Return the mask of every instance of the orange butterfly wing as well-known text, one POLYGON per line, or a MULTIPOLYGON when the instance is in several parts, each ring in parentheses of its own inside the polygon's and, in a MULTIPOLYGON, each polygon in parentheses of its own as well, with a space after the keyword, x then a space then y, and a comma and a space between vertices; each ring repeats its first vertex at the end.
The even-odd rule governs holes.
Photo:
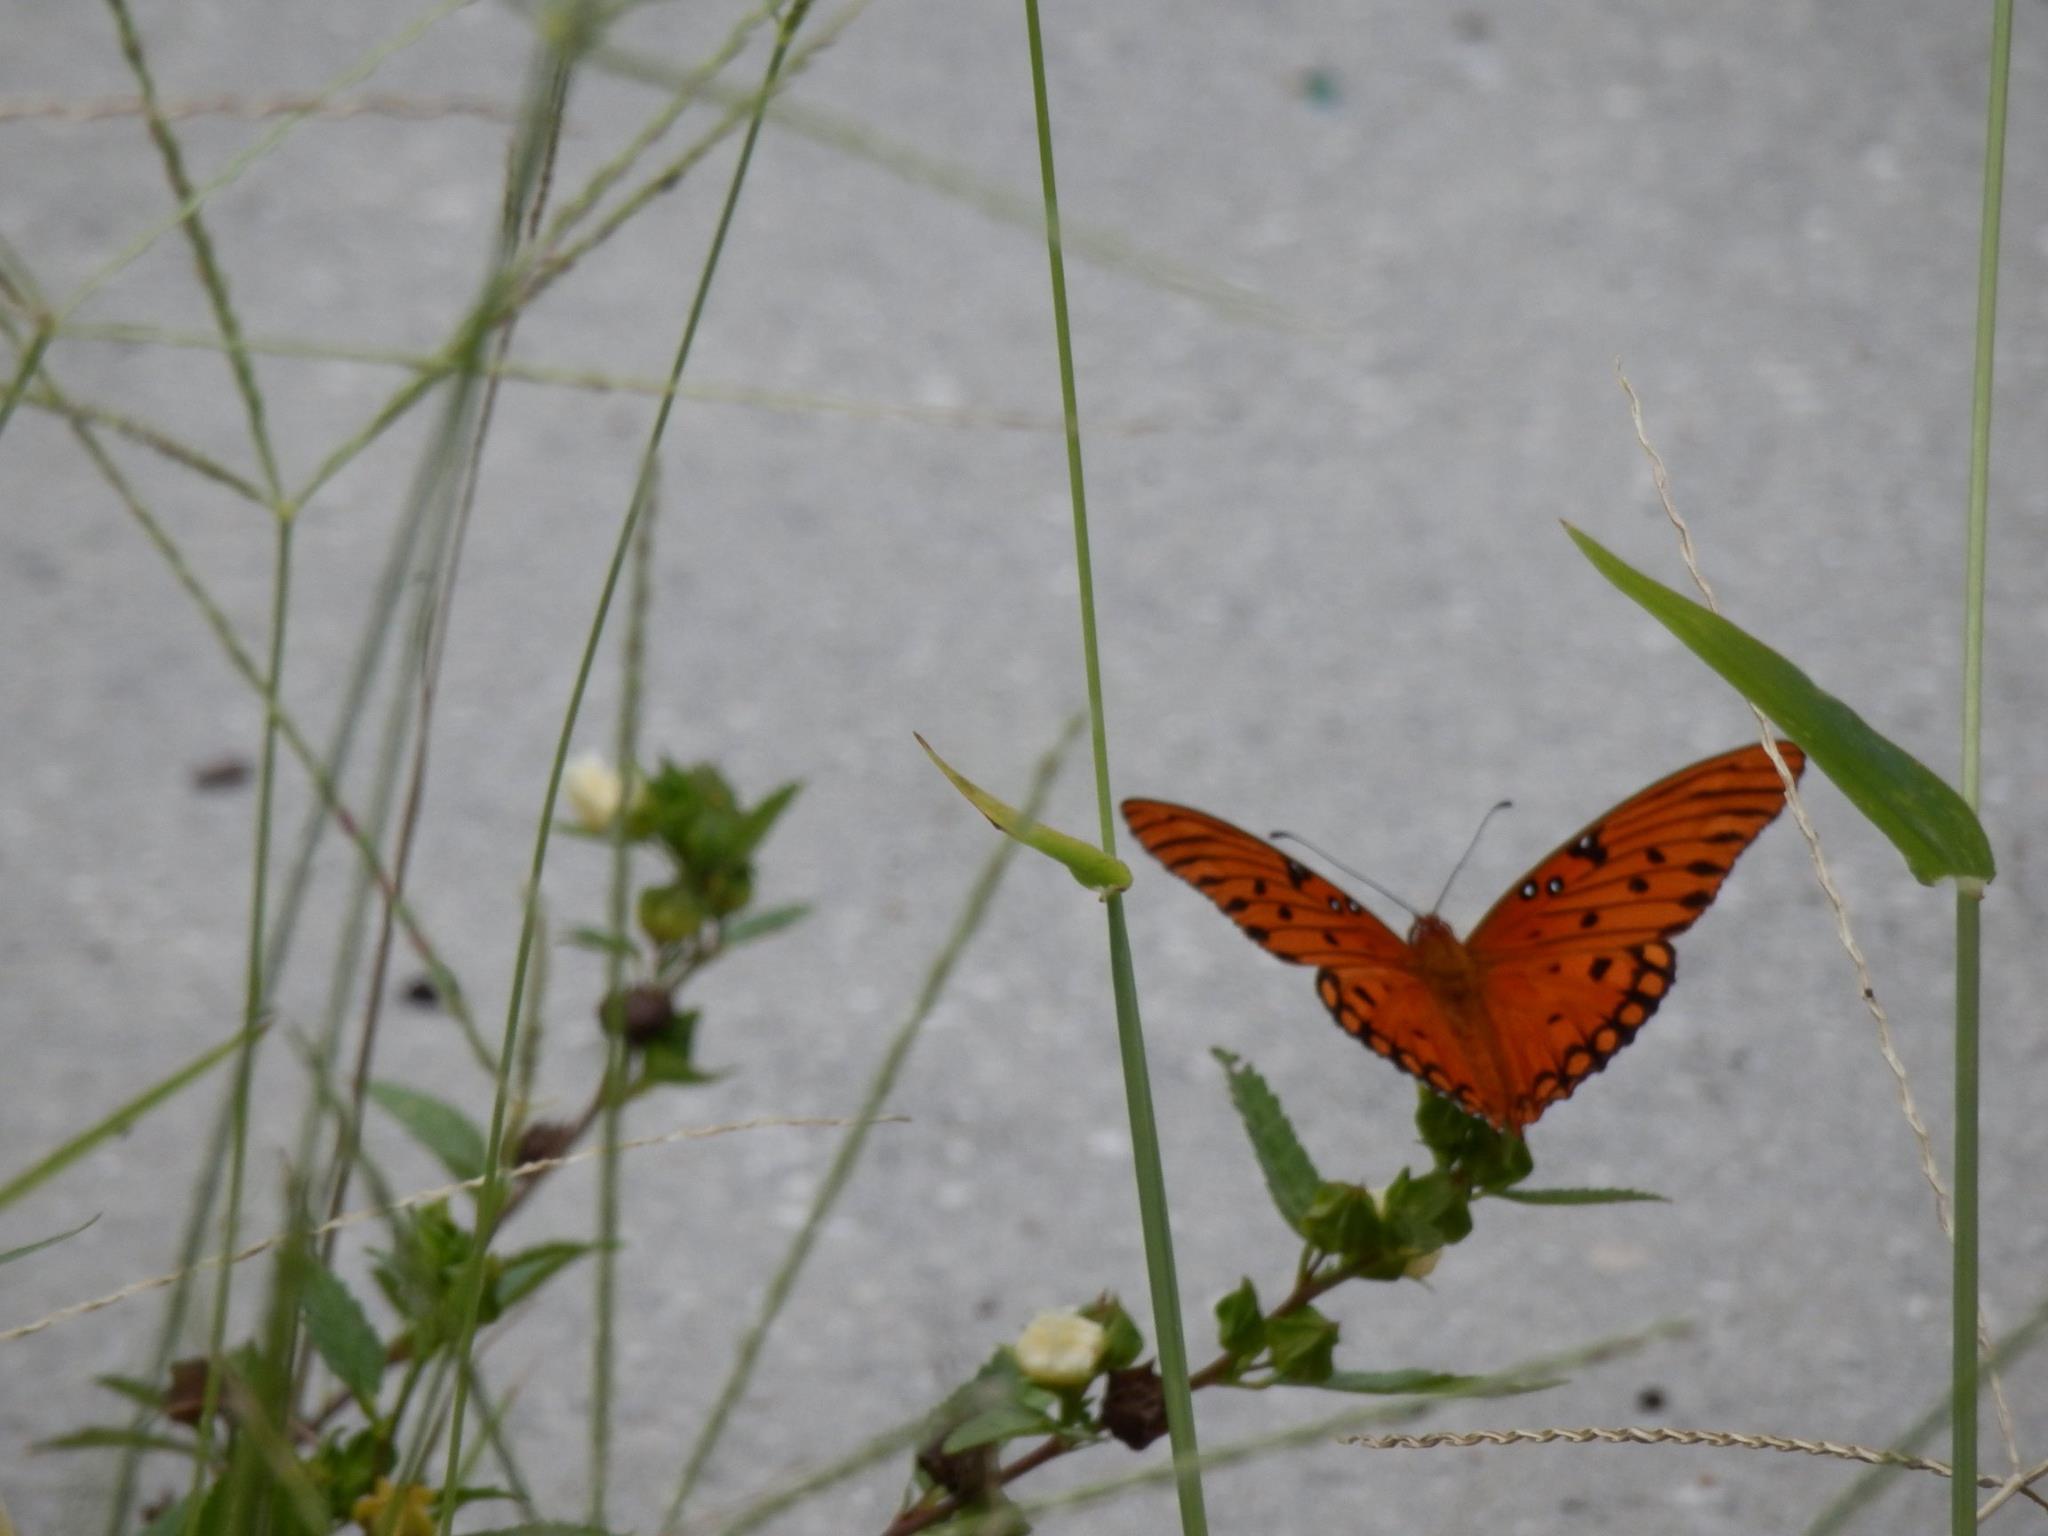
MULTIPOLYGON (((1690 927, 1713 900, 1734 862, 1783 808, 1782 784, 1762 747, 1750 746, 1696 763, 1626 800, 1557 849, 1496 903, 1463 945, 1433 916, 1416 925, 1433 963, 1426 974, 1413 947, 1337 887, 1270 844, 1222 820, 1182 806, 1147 800, 1125 801, 1123 814, 1143 847, 1204 894, 1264 949, 1292 963, 1317 965, 1317 994, 1346 1031, 1473 1115, 1518 1132, 1607 1063, 1660 1006, 1676 975, 1670 939, 1690 927), (1446 967, 1477 982, 1470 990, 1445 982, 1446 967)), ((1787 742, 1778 747, 1795 778, 1804 770, 1804 753, 1787 742)))
MULTIPOLYGON (((1671 939, 1691 926, 1716 897, 1733 863, 1785 806, 1781 779, 1761 746, 1750 746, 1693 764, 1643 791, 1596 820, 1538 864, 1485 915, 1465 944, 1481 976, 1481 996, 1515 1089, 1504 1118, 1514 1129, 1531 1123, 1625 1046, 1661 1004, 1676 976, 1671 939)), ((1806 759, 1798 747, 1781 742, 1778 749, 1796 778, 1806 759)))
POLYGON ((1202 892, 1260 946, 1285 961, 1318 966, 1317 994, 1345 1031, 1476 1114, 1481 1112, 1469 1086, 1477 1075, 1463 1043, 1417 968, 1411 946, 1341 889, 1265 841, 1223 820, 1183 806, 1134 798, 1123 803, 1123 815, 1140 843, 1172 872, 1202 892))

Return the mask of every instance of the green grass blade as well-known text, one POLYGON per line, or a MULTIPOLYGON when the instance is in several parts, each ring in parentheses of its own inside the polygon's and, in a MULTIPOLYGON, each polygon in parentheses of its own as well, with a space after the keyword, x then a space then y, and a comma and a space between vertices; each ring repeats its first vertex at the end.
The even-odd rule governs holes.
POLYGON ((153 1110, 202 1076, 243 1045, 251 1032, 239 1031, 235 1035, 213 1047, 49 1153, 0 1187, 0 1210, 8 1206, 102 1144, 130 1130, 153 1110))
POLYGON ((4 1265, 63 1242, 82 1233, 100 1218, 96 1214, 72 1229, 10 1250, 0 1251, 0 1265, 4 1265))
POLYGON ((1781 728, 1901 852, 1915 878, 1928 885, 1949 878, 1965 885, 1989 881, 1996 872, 1987 834, 1969 804, 1936 774, 1872 728, 1848 705, 1820 688, 1798 666, 1719 615, 1639 571, 1569 523, 1565 530, 1602 575, 1646 610, 1781 728))

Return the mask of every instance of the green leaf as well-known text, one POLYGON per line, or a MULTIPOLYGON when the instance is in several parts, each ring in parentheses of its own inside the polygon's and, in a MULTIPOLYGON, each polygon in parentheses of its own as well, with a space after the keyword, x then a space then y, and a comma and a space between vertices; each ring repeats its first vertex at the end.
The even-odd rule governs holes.
POLYGON ((486 1145, 482 1131, 458 1109, 433 1096, 387 1081, 376 1081, 369 1084, 369 1096, 393 1117, 457 1179, 466 1180, 481 1177, 485 1171, 486 1145))
POLYGON ((1333 1375, 1333 1352, 1339 1336, 1339 1325, 1310 1307, 1302 1307, 1296 1311, 1268 1319, 1265 1325, 1267 1343, 1274 1368, 1282 1380, 1298 1384, 1319 1385, 1333 1375))
POLYGON ((722 941, 726 947, 731 948, 765 937, 793 925, 809 915, 812 909, 809 904, 795 903, 769 909, 725 923, 721 930, 722 941))
MULTIPOLYGON (((128 1131, 149 1113, 244 1045, 251 1037, 252 1031, 242 1031, 208 1050, 150 1088, 125 1103, 0 1186, 0 1209, 3 1209, 102 1144, 128 1131)), ((261 1025, 253 1033, 261 1034, 261 1025)))
POLYGON ((1103 1373, 1122 1370, 1133 1364, 1145 1350, 1145 1341, 1142 1333, 1114 1293, 1104 1293, 1097 1301, 1079 1309, 1080 1315, 1101 1325, 1107 1336, 1103 1355, 1099 1368, 1103 1373))
POLYGON ((1218 1301, 1214 1310, 1218 1323, 1220 1348, 1240 1360, 1256 1355, 1263 1348, 1266 1340, 1265 1321, 1253 1281, 1246 1277, 1238 1288, 1218 1301))
POLYGON ((91 1226, 100 1218, 97 1213, 78 1226, 67 1231, 0 1253, 0 1266, 63 1242, 78 1235, 91 1226))
POLYGON ((1439 1170, 1456 1165, 1472 1185, 1491 1192, 1504 1189, 1527 1177, 1533 1170, 1533 1160, 1525 1142, 1519 1135, 1496 1130, 1484 1120, 1468 1115, 1454 1103, 1424 1088, 1418 1090, 1417 1127, 1422 1140, 1431 1149, 1439 1170))
POLYGON ((979 788, 947 764, 919 734, 914 738, 953 786, 991 822, 997 829, 1061 863, 1081 885, 1103 896, 1126 891, 1133 881, 1128 865, 1092 844, 1025 818, 1021 813, 979 788))
POLYGON ((562 937, 561 943, 607 955, 618 955, 630 961, 639 955, 638 945, 629 937, 606 929, 586 925, 574 928, 562 937))
POLYGON ((1562 1187, 1558 1188, 1518 1189, 1497 1191, 1500 1198, 1531 1205, 1566 1206, 1643 1202, 1668 1202, 1668 1198, 1653 1192, 1617 1187, 1562 1187))
POLYGON ((195 1441, 141 1431, 125 1426, 95 1426, 81 1429, 58 1437, 31 1443, 31 1452, 45 1452, 124 1448, 172 1454, 189 1459, 196 1453, 195 1441))
POLYGON ((1277 1209, 1289 1226, 1299 1234, 1310 1207, 1323 1183, 1274 1093, 1260 1074, 1233 1054, 1219 1048, 1211 1051, 1227 1073, 1232 1100, 1241 1118, 1277 1209))
POLYGON ((1650 613, 1783 730, 1901 852, 1915 878, 1927 885, 1952 877, 1967 888, 1993 879, 1995 864, 1986 832, 1965 801, 1940 777, 1872 728, 1850 706, 1823 690, 1792 662, 1717 614, 1638 571, 1568 523, 1565 530, 1601 574, 1650 613))
POLYGON ((507 1257, 496 1279, 495 1294, 500 1308, 507 1308, 531 1294, 563 1269, 597 1247, 595 1243, 563 1240, 539 1244, 507 1257))
POLYGON ((1301 1223, 1301 1234, 1319 1250, 1348 1259, 1360 1259, 1387 1247, 1387 1233, 1372 1192, 1361 1186, 1332 1180, 1321 1185, 1301 1223))
POLYGON ((163 1406, 164 1394, 160 1386, 144 1379, 111 1374, 93 1377, 96 1384, 126 1398, 147 1409, 156 1410, 163 1406))
POLYGON ((1043 1436, 1058 1433, 1058 1423, 1046 1414, 1021 1403, 1010 1402, 997 1405, 972 1416, 948 1433, 942 1444, 942 1451, 950 1454, 1018 1438, 1043 1436))
POLYGON ((1441 1169, 1415 1178, 1404 1169, 1385 1193, 1385 1219, 1401 1246, 1419 1253, 1428 1252, 1444 1244, 1457 1242, 1469 1235, 1472 1226, 1467 1195, 1441 1169))
POLYGON ((695 1085, 717 1081, 727 1073, 703 1070, 694 1062, 694 1035, 701 1016, 699 1009, 687 1009, 678 1013, 661 1035, 648 1042, 640 1051, 640 1069, 628 1096, 638 1095, 659 1084, 695 1085))
POLYGON ((310 1341, 334 1375, 366 1410, 373 1409, 386 1361, 384 1345, 362 1309, 340 1278, 322 1264, 310 1263, 304 1268, 300 1303, 310 1341))
POLYGON ((751 856, 801 789, 801 783, 791 782, 780 786, 742 816, 731 849, 732 857, 743 860, 751 856))

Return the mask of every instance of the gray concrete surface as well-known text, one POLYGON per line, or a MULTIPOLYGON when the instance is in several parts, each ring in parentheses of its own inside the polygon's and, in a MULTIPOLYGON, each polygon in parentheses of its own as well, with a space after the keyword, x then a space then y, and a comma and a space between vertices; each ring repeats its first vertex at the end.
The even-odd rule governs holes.
MULTIPOLYGON (((1743 0, 1725 6, 1053 5, 1046 25, 1067 215, 1284 304, 1308 323, 1276 330, 1094 261, 1071 268, 1116 786, 1308 832, 1401 890, 1433 890, 1488 802, 1515 797, 1449 904, 1461 924, 1562 832, 1664 771, 1745 737, 1740 705, 1591 574, 1556 527, 1567 516, 1670 580, 1681 574, 1609 368, 1625 359, 1726 605, 1940 769, 1955 763, 1960 570, 1986 8, 1743 0)), ((846 1112, 947 927, 989 836, 915 752, 913 727, 992 787, 1012 787, 1082 696, 1061 444, 1049 432, 693 402, 668 449, 647 737, 661 751, 719 758, 748 789, 809 781, 764 867, 771 896, 817 903, 813 921, 711 979, 704 1053, 729 1079, 634 1111, 633 1132, 761 1114, 846 1112)), ((1881 1443, 1935 1399, 1946 1375, 1946 1254, 1866 1018, 1794 832, 1775 827, 1683 950, 1683 985, 1641 1042, 1532 1134, 1541 1181, 1648 1185, 1671 1206, 1490 1211, 1429 1284, 1339 1295, 1348 1364, 1477 1370, 1676 1316, 1695 1331, 1544 1396, 1446 1410, 1443 1426, 1662 1423, 1881 1443)), ((239 1003, 252 795, 193 791, 193 766, 255 743, 259 713, 186 600, 58 422, 24 411, 0 450, 0 1174, 15 1168, 231 1029, 239 1003)), ((808 1272, 704 1491, 709 1512, 930 1402, 1040 1309, 1111 1287, 1144 1298, 1099 910, 1054 870, 1020 867, 912 1062, 895 1109, 808 1272)), ((766 133, 694 371, 702 382, 984 413, 1057 410, 1042 248, 1027 231, 809 137, 766 133)), ((488 1019, 501 1007, 545 760, 650 406, 644 397, 525 386, 506 391, 458 601, 414 897, 488 1019)), ((2047 1259, 2040 870, 2048 367, 2048 11, 2025 0, 2015 70, 1988 670, 1986 804, 2003 871, 1986 911, 1986 1294, 2004 1327, 2038 1303, 2047 1259)), ((1330 1029, 1301 975, 1257 955, 1188 893, 1146 867, 1130 908, 1190 1315, 1249 1272, 1270 1288, 1290 1261, 1207 1052, 1228 1044, 1268 1073, 1327 1169, 1380 1183, 1412 1152, 1409 1085, 1330 1029)), ((501 124, 374 115, 309 123, 208 209, 246 326, 260 336, 430 349, 470 294, 497 209, 501 124)), ((1394 1456, 1329 1447, 1215 1476, 1218 1531, 1769 1534, 1796 1531, 1852 1473, 1824 1462, 1665 1449, 1518 1449, 1394 1456)), ((829 1135, 782 1130, 632 1159, 615 1518, 648 1531, 757 1293, 831 1154, 829 1135)), ((880 0, 796 95, 1025 197, 1037 177, 1017 8, 880 0)), ((219 1085, 208 1084, 0 1219, 0 1249, 98 1213, 85 1237, 0 1276, 0 1327, 161 1269, 219 1085)), ((34 115, 0 123, 0 231, 60 299, 169 206, 137 120, 34 115)), ((145 1300, 0 1348, 0 1487, 25 1536, 98 1529, 103 1463, 25 1447, 118 1407, 89 1378, 137 1367, 158 1315, 145 1300)), ((664 366, 715 204, 722 155, 544 300, 520 334, 527 360, 645 375, 664 366)), ((414 14, 406 5, 219 4, 140 8, 166 99, 311 90, 414 14)), ((1943 1138, 1950 911, 1820 782, 1810 797, 1931 1121, 1943 1138)), ((304 514, 292 625, 289 704, 321 733, 425 424, 393 432, 304 514)), ((587 1292, 567 1283, 488 1358, 552 1508, 580 1509, 587 1292)), ((225 367, 206 352, 64 340, 49 359, 68 388, 250 462, 225 367)), ((127 448, 124 462, 246 635, 260 635, 272 552, 261 516, 210 485, 127 448)), ((129 93, 104 11, 14 2, 0 17, 0 107, 129 93)), ((368 90, 514 103, 528 41, 515 15, 477 5, 390 62, 368 90)), ((259 365, 290 479, 299 479, 399 381, 384 366, 268 357, 259 365)), ((78 320, 207 325, 183 245, 165 239, 82 308, 78 320)), ((560 185, 575 186, 657 102, 646 88, 592 72, 578 83, 560 185)), ((568 1105, 596 1069, 587 962, 556 961, 546 1085, 568 1105)), ((390 1060, 481 1112, 486 1096, 440 1021, 398 1011, 390 1060)), ((346 864, 331 852, 281 1014, 317 1018, 346 864)), ((299 1087, 285 1050, 267 1053, 251 1222, 260 1228, 299 1087)), ((1321 1413, 1327 1399, 1203 1395, 1209 1443, 1321 1413)), ((701 56, 730 20, 664 5, 633 18, 631 40, 675 61, 701 56)), ((776 1530, 878 1531, 898 1485, 894 1467, 776 1530)), ((564 921, 599 911, 597 857, 561 846, 546 890, 564 921)), ((1932 1530, 1945 1494, 1921 1479, 1855 1527, 1865 1534, 1932 1530)), ((2032 1360, 2007 1380, 2026 1457, 2048 1455, 2048 1393, 2032 1360)), ((202 177, 264 130, 212 115, 179 126, 202 177)), ((520 1220, 536 1233, 583 1231, 592 1182, 573 1172, 520 1220)), ((1157 1495, 1044 1527, 1094 1533, 1171 1527, 1157 1495)), ((1093 799, 1077 762, 1054 814, 1084 829, 1093 799)), ((582 736, 607 740, 608 682, 582 736)), ((1075 1477, 1132 1466, 1111 1448, 1075 1477)))

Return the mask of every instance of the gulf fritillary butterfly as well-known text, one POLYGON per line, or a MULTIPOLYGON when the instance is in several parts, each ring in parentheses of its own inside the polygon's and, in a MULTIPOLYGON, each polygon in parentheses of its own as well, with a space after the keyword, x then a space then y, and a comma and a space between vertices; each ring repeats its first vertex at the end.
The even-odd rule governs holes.
MULTIPOLYGON (((1142 846, 1206 896, 1260 946, 1286 962, 1317 966, 1316 993, 1344 1030, 1474 1116, 1517 1134, 1611 1059, 1658 1009, 1676 976, 1671 939, 1691 926, 1712 902, 1735 861, 1784 807, 1781 779, 1761 746, 1752 745, 1695 763, 1626 800, 1551 853, 1497 901, 1464 941, 1435 913, 1418 915, 1405 940, 1333 884, 1260 838, 1188 807, 1136 798, 1123 803, 1123 815, 1142 846)), ((1796 778, 1806 761, 1798 747, 1779 742, 1779 751, 1796 778)))

